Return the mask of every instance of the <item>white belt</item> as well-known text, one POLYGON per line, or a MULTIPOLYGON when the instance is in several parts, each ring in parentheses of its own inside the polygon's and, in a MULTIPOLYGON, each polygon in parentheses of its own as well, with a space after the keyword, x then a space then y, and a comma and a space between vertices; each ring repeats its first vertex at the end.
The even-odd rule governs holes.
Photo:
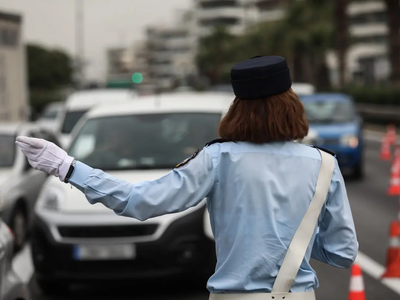
POLYGON ((254 293, 232 294, 211 294, 209 300, 216 300, 284 300, 316 300, 314 291, 308 292, 303 292, 291 293, 289 292, 294 282, 301 264, 304 258, 306 251, 311 239, 320 214, 328 193, 334 170, 334 160, 333 156, 323 151, 320 151, 321 157, 321 165, 314 195, 305 215, 298 228, 290 244, 276 279, 271 293, 254 293))
POLYGON ((309 292, 285 293, 256 293, 234 294, 210 294, 209 300, 283 300, 281 299, 288 300, 316 300, 314 290, 309 292))

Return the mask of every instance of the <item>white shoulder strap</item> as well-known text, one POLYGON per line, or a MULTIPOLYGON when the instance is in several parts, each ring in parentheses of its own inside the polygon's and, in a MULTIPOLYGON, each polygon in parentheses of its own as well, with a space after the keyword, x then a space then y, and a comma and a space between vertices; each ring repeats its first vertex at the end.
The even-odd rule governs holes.
POLYGON ((323 206, 327 197, 328 192, 333 174, 335 164, 333 156, 323 151, 319 151, 321 155, 321 166, 314 195, 307 211, 289 246, 288 250, 276 279, 272 292, 281 293, 285 293, 289 292, 292 286, 305 255, 307 248, 309 244, 323 206))

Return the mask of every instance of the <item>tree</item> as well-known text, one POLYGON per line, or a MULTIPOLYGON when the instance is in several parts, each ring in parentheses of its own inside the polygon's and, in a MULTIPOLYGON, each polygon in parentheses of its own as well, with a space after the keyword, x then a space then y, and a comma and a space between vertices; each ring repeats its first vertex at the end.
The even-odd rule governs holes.
POLYGON ((388 22, 387 22, 389 30, 389 41, 388 45, 389 51, 389 55, 391 67, 391 73, 390 78, 393 84, 398 85, 400 84, 400 16, 400 7, 399 0, 385 0, 388 22))
POLYGON ((39 114, 48 103, 52 102, 61 101, 63 98, 62 88, 71 86, 72 82, 72 76, 73 72, 71 59, 66 53, 60 50, 49 50, 39 45, 30 44, 26 46, 28 71, 28 78, 30 93, 30 103, 33 111, 39 114))
POLYGON ((26 48, 27 52, 29 87, 34 90, 38 89, 45 90, 52 90, 72 84, 72 63, 70 57, 64 52, 60 50, 50 50, 38 45, 29 44, 26 48))
POLYGON ((201 39, 196 61, 199 72, 208 78, 211 85, 215 85, 223 83, 229 82, 229 74, 231 65, 234 60, 235 46, 236 38, 224 27, 216 27, 211 34, 201 39))
POLYGON ((334 5, 333 18, 335 38, 334 44, 337 55, 339 67, 339 84, 340 88, 343 88, 345 84, 346 58, 346 54, 348 46, 349 39, 348 26, 348 21, 347 12, 348 0, 335 0, 334 5))

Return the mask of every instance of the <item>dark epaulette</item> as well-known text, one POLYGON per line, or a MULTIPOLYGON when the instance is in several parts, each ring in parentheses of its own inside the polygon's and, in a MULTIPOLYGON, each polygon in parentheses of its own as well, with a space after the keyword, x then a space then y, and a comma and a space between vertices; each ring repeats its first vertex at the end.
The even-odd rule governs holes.
POLYGON ((229 142, 228 140, 220 138, 221 139, 216 139, 209 142, 204 146, 207 147, 213 144, 220 143, 229 142))
POLYGON ((336 157, 336 153, 333 152, 324 148, 323 148, 316 146, 311 146, 314 148, 321 150, 330 154, 335 157, 336 157))

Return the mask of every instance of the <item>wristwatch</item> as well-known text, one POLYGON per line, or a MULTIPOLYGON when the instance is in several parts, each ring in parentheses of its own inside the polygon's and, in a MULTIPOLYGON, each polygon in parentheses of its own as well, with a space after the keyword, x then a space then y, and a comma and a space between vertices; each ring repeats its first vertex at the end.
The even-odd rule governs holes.
POLYGON ((76 160, 74 159, 71 164, 66 176, 64 180, 65 183, 69 183, 69 180, 75 168, 76 160))

